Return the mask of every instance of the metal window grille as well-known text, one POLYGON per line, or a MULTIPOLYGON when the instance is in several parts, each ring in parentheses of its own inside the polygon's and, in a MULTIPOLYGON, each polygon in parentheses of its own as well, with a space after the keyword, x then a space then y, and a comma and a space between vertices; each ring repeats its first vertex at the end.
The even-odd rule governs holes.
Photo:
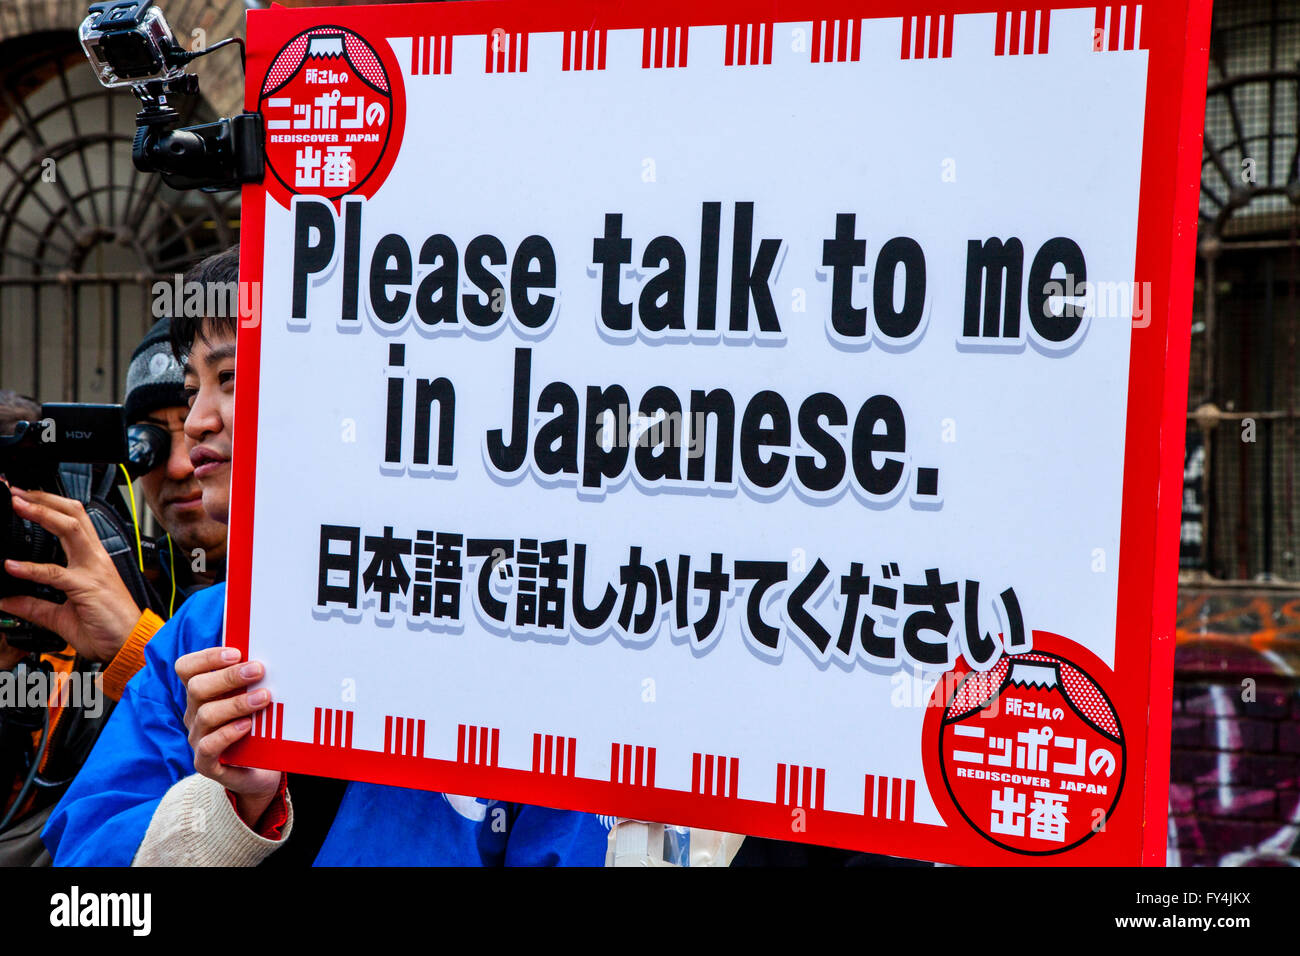
MULTIPOLYGON (((179 193, 164 186, 158 176, 136 172, 130 160, 137 103, 128 90, 105 91, 96 81, 72 32, 34 34, 0 44, 0 384, 44 401, 120 402, 129 353, 154 320, 151 291, 155 281, 170 280, 198 258, 226 247, 238 239, 238 194, 179 193)), ((184 123, 211 118, 202 103, 188 103, 184 123)))
POLYGON ((1300 578, 1297 556, 1297 439, 1296 402, 1297 280, 1300 276, 1300 142, 1297 107, 1300 84, 1300 3, 1274 0, 1216 4, 1212 31, 1206 114, 1188 413, 1188 451, 1182 537, 1182 566, 1223 580, 1294 581, 1300 578))

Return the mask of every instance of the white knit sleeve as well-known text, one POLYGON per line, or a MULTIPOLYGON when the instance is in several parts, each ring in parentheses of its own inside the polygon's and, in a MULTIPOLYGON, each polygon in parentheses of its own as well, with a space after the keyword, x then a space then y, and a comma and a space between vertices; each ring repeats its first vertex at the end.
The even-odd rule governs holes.
POLYGON ((170 788, 158 806, 133 861, 132 866, 255 866, 283 844, 291 832, 293 821, 292 805, 287 790, 285 794, 287 817, 280 840, 271 840, 258 835, 245 824, 235 810, 224 787, 216 781, 196 773, 182 779, 170 788))

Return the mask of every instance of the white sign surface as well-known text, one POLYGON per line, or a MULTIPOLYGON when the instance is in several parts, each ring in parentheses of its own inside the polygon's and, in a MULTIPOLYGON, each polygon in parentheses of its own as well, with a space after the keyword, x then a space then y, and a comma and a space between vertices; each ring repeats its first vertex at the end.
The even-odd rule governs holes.
POLYGON ((1126 490, 1155 510, 1154 487, 1131 488, 1127 445, 1140 415, 1155 422, 1161 390, 1131 394, 1136 343, 1165 334, 1166 317, 1138 269, 1153 23, 1096 50, 1094 9, 1002 14, 727 23, 725 16, 665 29, 599 24, 559 8, 552 28, 509 28, 515 5, 457 4, 355 11, 278 11, 249 18, 274 182, 250 194, 261 216, 244 251, 262 283, 260 326, 242 330, 235 531, 253 568, 247 589, 232 575, 231 630, 266 667, 277 709, 248 747, 276 765, 935 858, 996 859, 1027 853, 1135 860, 1133 829, 1107 842, 1089 826, 1140 800, 1149 649, 1120 653, 1126 490), (953 695, 970 697, 984 721, 962 722, 953 695), (1008 740, 1005 778, 990 774, 1008 740))

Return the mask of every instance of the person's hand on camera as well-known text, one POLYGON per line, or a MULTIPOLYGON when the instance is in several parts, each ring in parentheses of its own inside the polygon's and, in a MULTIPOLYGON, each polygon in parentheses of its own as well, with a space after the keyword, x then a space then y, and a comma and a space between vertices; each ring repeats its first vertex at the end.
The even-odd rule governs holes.
POLYGON ((109 662, 123 645, 142 613, 115 568, 81 502, 45 492, 21 490, 10 486, 14 515, 34 522, 58 537, 67 558, 67 566, 11 560, 4 561, 4 570, 12 577, 55 588, 67 594, 66 603, 58 604, 28 596, 15 596, 0 600, 0 612, 16 616, 59 635, 81 655, 91 661, 109 662))
POLYGON ((232 744, 246 736, 252 728, 251 716, 270 704, 270 693, 263 688, 245 692, 246 687, 264 677, 264 668, 260 662, 239 663, 240 652, 235 648, 213 647, 187 654, 176 660, 175 671, 186 687, 186 708, 184 722, 189 732, 188 738, 195 755, 195 771, 223 785, 235 797, 237 811, 246 825, 253 829, 279 790, 282 774, 278 771, 241 767, 221 763, 221 757, 232 744))

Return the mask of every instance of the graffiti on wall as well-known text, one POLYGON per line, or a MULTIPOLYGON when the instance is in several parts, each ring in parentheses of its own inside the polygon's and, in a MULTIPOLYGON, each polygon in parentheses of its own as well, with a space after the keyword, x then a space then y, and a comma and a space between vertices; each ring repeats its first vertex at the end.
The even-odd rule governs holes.
POLYGON ((1300 596, 1292 591, 1183 588, 1179 595, 1171 772, 1169 865, 1300 865, 1300 596))

